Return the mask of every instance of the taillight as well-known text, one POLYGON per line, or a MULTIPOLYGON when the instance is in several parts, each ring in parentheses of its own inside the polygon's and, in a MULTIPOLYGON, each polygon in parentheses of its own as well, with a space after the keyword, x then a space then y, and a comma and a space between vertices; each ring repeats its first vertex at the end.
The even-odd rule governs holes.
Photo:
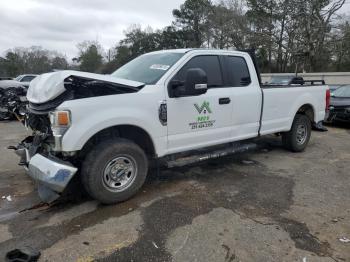
POLYGON ((326 92, 326 111, 328 111, 330 106, 330 101, 331 93, 329 89, 327 89, 326 92))

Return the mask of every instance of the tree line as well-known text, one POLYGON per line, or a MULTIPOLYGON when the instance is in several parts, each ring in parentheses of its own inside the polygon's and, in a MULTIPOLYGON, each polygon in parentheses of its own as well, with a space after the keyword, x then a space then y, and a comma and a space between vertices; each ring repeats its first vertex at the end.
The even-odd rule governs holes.
POLYGON ((0 67, 11 76, 20 72, 42 73, 55 69, 64 69, 71 68, 89 72, 110 73, 127 62, 140 55, 152 51, 166 49, 183 48, 252 49, 256 49, 259 65, 262 72, 288 72, 346 71, 350 71, 350 27, 348 19, 339 16, 338 12, 344 4, 346 0, 223 0, 216 2, 209 0, 187 0, 178 8, 173 10, 173 22, 169 25, 162 29, 143 28, 139 25, 133 25, 125 31, 125 37, 112 48, 105 51, 97 41, 84 41, 78 45, 78 56, 73 59, 74 63, 68 63, 65 57, 56 52, 44 50, 40 48, 18 49, 9 50, 5 56, 5 62, 0 62, 0 67))
POLYGON ((62 55, 55 51, 46 50, 41 47, 37 46, 33 46, 28 48, 18 47, 8 50, 3 58, 0 57, 0 76, 16 77, 17 75, 29 73, 38 74, 51 71, 57 69, 68 69, 68 64, 67 59, 62 55))

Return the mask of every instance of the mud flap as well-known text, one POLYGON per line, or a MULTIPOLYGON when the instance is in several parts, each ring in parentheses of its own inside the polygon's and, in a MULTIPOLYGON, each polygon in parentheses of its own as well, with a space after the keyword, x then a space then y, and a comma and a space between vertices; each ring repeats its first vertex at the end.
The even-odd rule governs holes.
POLYGON ((318 122, 315 126, 314 124, 314 130, 324 132, 328 131, 328 129, 323 125, 323 121, 318 122))
POLYGON ((49 188, 44 185, 40 183, 38 185, 38 192, 40 199, 44 202, 49 204, 53 202, 59 198, 61 196, 49 188))

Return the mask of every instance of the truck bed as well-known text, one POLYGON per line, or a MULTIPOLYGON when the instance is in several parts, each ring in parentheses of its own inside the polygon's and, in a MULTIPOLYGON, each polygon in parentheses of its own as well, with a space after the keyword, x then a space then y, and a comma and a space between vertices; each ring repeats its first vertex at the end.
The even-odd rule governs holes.
POLYGON ((260 134, 263 135, 271 133, 283 132, 290 130, 295 115, 300 108, 300 107, 304 105, 310 108, 313 112, 314 117, 313 118, 315 123, 323 120, 325 116, 325 106, 326 108, 325 97, 326 91, 328 87, 325 85, 312 85, 261 85, 263 96, 263 108, 261 126, 260 134))

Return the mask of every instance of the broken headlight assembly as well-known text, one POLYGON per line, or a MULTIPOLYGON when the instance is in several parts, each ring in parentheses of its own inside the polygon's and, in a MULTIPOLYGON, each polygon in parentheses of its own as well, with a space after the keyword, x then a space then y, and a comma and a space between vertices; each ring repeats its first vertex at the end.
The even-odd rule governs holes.
POLYGON ((61 151, 62 149, 62 140, 64 135, 71 125, 71 114, 69 110, 62 110, 58 111, 53 111, 49 113, 49 118, 50 120, 52 133, 54 138, 55 144, 53 151, 61 151))

